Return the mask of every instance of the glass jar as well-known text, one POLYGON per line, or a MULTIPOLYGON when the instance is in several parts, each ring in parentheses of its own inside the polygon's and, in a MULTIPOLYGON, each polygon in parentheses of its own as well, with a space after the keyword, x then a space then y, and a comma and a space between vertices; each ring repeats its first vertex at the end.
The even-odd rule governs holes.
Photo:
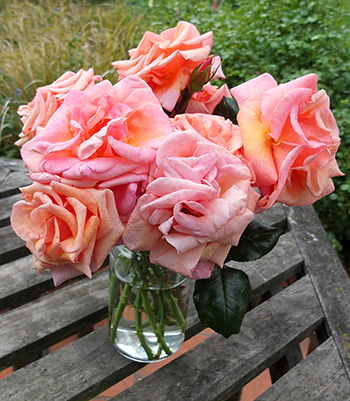
POLYGON ((189 296, 191 295, 193 281, 181 275, 163 267, 152 264, 149 260, 149 252, 143 251, 130 251, 124 246, 115 246, 110 253, 110 281, 109 304, 109 335, 112 343, 122 355, 132 360, 140 362, 151 362, 163 360, 177 351, 180 347, 184 340, 189 296))

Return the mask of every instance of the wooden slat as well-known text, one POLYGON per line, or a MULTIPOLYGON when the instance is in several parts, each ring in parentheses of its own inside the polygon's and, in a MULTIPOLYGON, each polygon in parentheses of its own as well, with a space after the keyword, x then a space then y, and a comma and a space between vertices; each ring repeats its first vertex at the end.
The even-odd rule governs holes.
MULTIPOLYGON (((150 378, 145 379, 133 388, 123 393, 118 400, 167 400, 171 399, 182 400, 224 400, 227 393, 235 392, 259 372, 279 358, 292 345, 298 343, 307 336, 321 324, 322 314, 308 278, 305 277, 248 313, 244 322, 241 333, 226 340, 219 335, 215 335, 161 369, 150 378)), ((42 400, 58 399, 63 400, 80 400, 87 399, 87 393, 91 397, 134 371, 141 366, 122 357, 113 350, 104 328, 85 337, 66 347, 31 364, 0 381, 0 394, 6 395, 6 400, 16 399, 12 389, 16 388, 16 395, 20 394, 23 399, 36 399, 37 394, 44 394, 42 400)))
POLYGON ((259 295, 264 293, 302 270, 303 265, 303 261, 296 243, 294 236, 292 232, 288 232, 281 236, 277 245, 273 250, 262 258, 252 262, 240 263, 231 262, 227 265, 240 269, 241 269, 247 273, 250 279, 251 284, 254 289, 253 296, 259 295))
MULTIPOLYGON (((4 169, 8 171, 21 171, 26 172, 28 171, 24 164, 23 160, 19 159, 14 159, 0 158, 0 170, 4 169)), ((1 185, 1 181, 0 183, 1 185)))
POLYGON ((286 227, 286 214, 281 204, 275 204, 272 208, 268 209, 262 213, 257 215, 256 216, 255 218, 259 221, 263 223, 271 226, 275 226, 280 228, 283 229, 286 227))
POLYGON ((298 343, 307 336, 321 324, 323 316, 309 278, 305 277, 249 312, 244 320, 240 334, 225 340, 219 335, 212 336, 158 371, 125 391, 113 399, 120 401, 129 400, 138 401, 153 400, 162 401, 173 399, 180 401, 211 400, 222 401, 230 398, 255 376, 280 358, 289 347, 298 343))
POLYGON ((0 161, 0 187, 3 181, 4 182, 6 178, 10 172, 11 170, 3 163, 2 162, 1 158, 0 161))
POLYGON ((10 196, 14 194, 19 193, 19 187, 23 187, 31 184, 32 182, 26 175, 23 171, 14 171, 9 173, 5 179, 1 184, 1 190, 0 195, 1 197, 10 196))
MULTIPOLYGON (((139 366, 129 361, 123 364, 123 370, 119 372, 114 371, 112 374, 108 369, 103 369, 97 377, 94 371, 94 376, 85 380, 89 383, 101 382, 100 387, 101 392, 107 384, 114 384, 109 382, 111 376, 116 381, 121 380, 124 376, 125 373, 124 368, 127 372, 131 373, 136 370, 139 366)), ((62 353, 62 357, 65 362, 63 364, 61 358, 54 362, 62 366, 63 371, 67 365, 66 360, 69 359, 69 355, 71 355, 73 359, 70 363, 70 372, 80 372, 79 367, 83 363, 76 355, 72 353, 70 346, 60 350, 59 357, 62 353), (65 356, 67 352, 68 356, 65 356)), ((191 311, 187 320, 187 325, 186 338, 190 338, 203 328, 202 324, 199 321, 195 310, 193 304, 191 304, 190 311, 191 311)), ((54 360, 51 355, 46 363, 46 357, 37 362, 40 364, 32 364, 33 370, 28 370, 29 366, 23 370, 17 372, 15 378, 19 380, 18 384, 23 380, 20 372, 23 371, 23 375, 31 377, 35 376, 35 382, 39 389, 40 385, 37 380, 36 375, 34 372, 38 367, 45 366, 47 362, 52 365, 54 360)), ((259 293, 259 285, 264 286, 266 281, 268 282, 272 277, 268 274, 276 275, 276 272, 271 269, 267 269, 264 273, 264 280, 254 280, 252 276, 257 274, 254 269, 247 273, 251 275, 253 291, 259 293)), ((91 341, 101 350, 101 358, 106 358, 103 350, 105 346, 109 350, 110 348, 109 340, 106 333, 103 340, 95 340, 94 338, 97 334, 93 333, 91 341)), ((286 240, 279 243, 278 245, 281 253, 284 246, 290 247, 290 235, 286 234, 282 238, 286 236, 286 240)), ((94 345, 87 343, 87 337, 81 347, 91 349, 93 354, 94 345)), ((290 264, 298 263, 297 258, 290 257, 290 264)), ((285 264, 277 264, 287 269, 290 268, 285 264)), ((103 364, 103 359, 100 359, 97 364, 103 364)), ((73 391, 69 388, 65 389, 68 393, 73 391)), ((76 352, 80 354, 85 354, 81 350, 76 352)), ((74 377, 75 381, 79 381, 79 377, 74 377)), ((85 391, 83 386, 79 391, 85 391)), ((109 362, 109 357, 104 360, 109 362)), ((60 368, 55 366, 55 370, 60 368)), ((122 358, 123 361, 127 361, 123 358, 122 358)), ((295 249, 293 250, 297 251, 299 250, 295 249)), ((81 348, 77 348, 78 351, 81 348)), ((88 372, 85 374, 88 376, 88 372)), ((58 388, 57 391, 61 391, 58 388)))
POLYGON ((6 308, 12 308, 34 299, 44 292, 54 288, 53 281, 50 272, 47 270, 41 275, 36 271, 32 269, 32 255, 25 256, 27 257, 17 259, 10 263, 0 266, 0 311, 6 308))
POLYGON ((32 182, 27 176, 28 171, 24 165, 22 160, 7 159, 1 158, 0 161, 0 171, 2 171, 0 178, 0 199, 20 192, 17 188, 31 184, 32 182))
POLYGON ((344 370, 343 365, 336 347, 333 338, 329 338, 322 344, 311 354, 294 368, 289 371, 260 396, 255 401, 303 401, 307 399, 307 401, 341 401, 350 400, 350 383, 344 370))
POLYGON ((42 350, 75 332, 86 321, 93 323, 107 316, 108 290, 108 272, 104 271, 94 276, 92 280, 85 279, 47 295, 39 299, 0 315, 0 366, 5 367, 14 363, 21 353, 32 352, 37 349, 42 350))
POLYGON ((14 203, 18 201, 22 198, 20 193, 4 198, 0 198, 0 227, 3 227, 10 224, 10 218, 12 211, 12 207, 14 203))
POLYGON ((104 389, 121 380, 137 370, 141 365, 122 357, 113 347, 107 336, 107 328, 104 327, 98 331, 92 333, 57 351, 11 374, 0 381, 0 399, 11 401, 23 400, 30 401, 34 400, 49 401, 55 400, 64 401, 90 400, 93 394, 98 394, 104 389))
POLYGON ((0 229, 0 265, 4 264, 21 257, 28 255, 30 252, 26 247, 24 241, 15 234, 11 226, 6 226, 1 228, 0 229))
POLYGON ((286 208, 289 223, 295 235, 296 240, 302 256, 305 262, 305 270, 309 273, 310 277, 318 296, 329 326, 342 359, 349 378, 350 376, 350 282, 337 256, 335 251, 331 245, 325 232, 313 208, 310 206, 303 208, 286 208))

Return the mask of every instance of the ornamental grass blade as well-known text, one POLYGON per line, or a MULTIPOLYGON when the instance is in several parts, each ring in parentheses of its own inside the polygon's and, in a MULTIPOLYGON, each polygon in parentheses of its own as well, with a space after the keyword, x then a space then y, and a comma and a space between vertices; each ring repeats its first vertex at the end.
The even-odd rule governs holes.
POLYGON ((260 258, 272 250, 278 242, 279 237, 283 234, 283 230, 263 224, 255 220, 253 220, 247 227, 243 233, 237 246, 232 246, 227 256, 226 261, 227 262, 231 260, 242 262, 255 260, 260 258))
POLYGON ((193 299, 198 313, 199 318, 204 325, 211 328, 222 335, 227 338, 233 334, 238 334, 251 296, 251 285, 248 277, 243 271, 225 266, 221 269, 215 264, 211 277, 207 279, 196 280, 193 299))

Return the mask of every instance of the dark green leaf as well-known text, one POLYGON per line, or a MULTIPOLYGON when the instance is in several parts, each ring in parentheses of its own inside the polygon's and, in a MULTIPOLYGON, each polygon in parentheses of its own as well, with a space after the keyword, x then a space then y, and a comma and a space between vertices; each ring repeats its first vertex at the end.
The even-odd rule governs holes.
POLYGON ((243 233, 239 242, 238 246, 232 246, 226 259, 226 263, 231 260, 243 262, 255 260, 260 258, 272 250, 277 243, 279 238, 283 232, 283 231, 277 228, 266 225, 255 220, 253 220, 247 227, 243 233))
POLYGON ((232 98, 227 97, 223 97, 223 98, 220 103, 216 106, 213 113, 214 115, 218 115, 230 120, 235 124, 237 124, 237 116, 239 109, 236 101, 232 98))
POLYGON ((209 327, 227 338, 233 334, 238 334, 251 296, 251 288, 248 276, 243 271, 225 266, 221 269, 215 264, 211 277, 207 279, 197 280, 195 284, 194 301, 198 314, 199 318, 204 325, 209 327))

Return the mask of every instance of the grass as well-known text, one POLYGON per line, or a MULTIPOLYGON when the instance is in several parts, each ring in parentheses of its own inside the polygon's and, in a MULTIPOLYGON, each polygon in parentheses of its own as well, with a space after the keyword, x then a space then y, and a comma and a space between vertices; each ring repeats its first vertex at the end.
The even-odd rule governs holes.
POLYGON ((51 83, 67 70, 77 71, 82 68, 94 67, 95 73, 116 80, 116 73, 110 62, 127 56, 127 50, 137 43, 136 30, 143 16, 133 14, 123 2, 114 3, 110 2, 100 3, 88 1, 57 0, 15 1, 0 3, 0 145, 0 155, 10 157, 18 156, 18 149, 12 144, 21 130, 20 119, 16 112, 20 104, 28 103, 34 97, 36 88, 51 83))

